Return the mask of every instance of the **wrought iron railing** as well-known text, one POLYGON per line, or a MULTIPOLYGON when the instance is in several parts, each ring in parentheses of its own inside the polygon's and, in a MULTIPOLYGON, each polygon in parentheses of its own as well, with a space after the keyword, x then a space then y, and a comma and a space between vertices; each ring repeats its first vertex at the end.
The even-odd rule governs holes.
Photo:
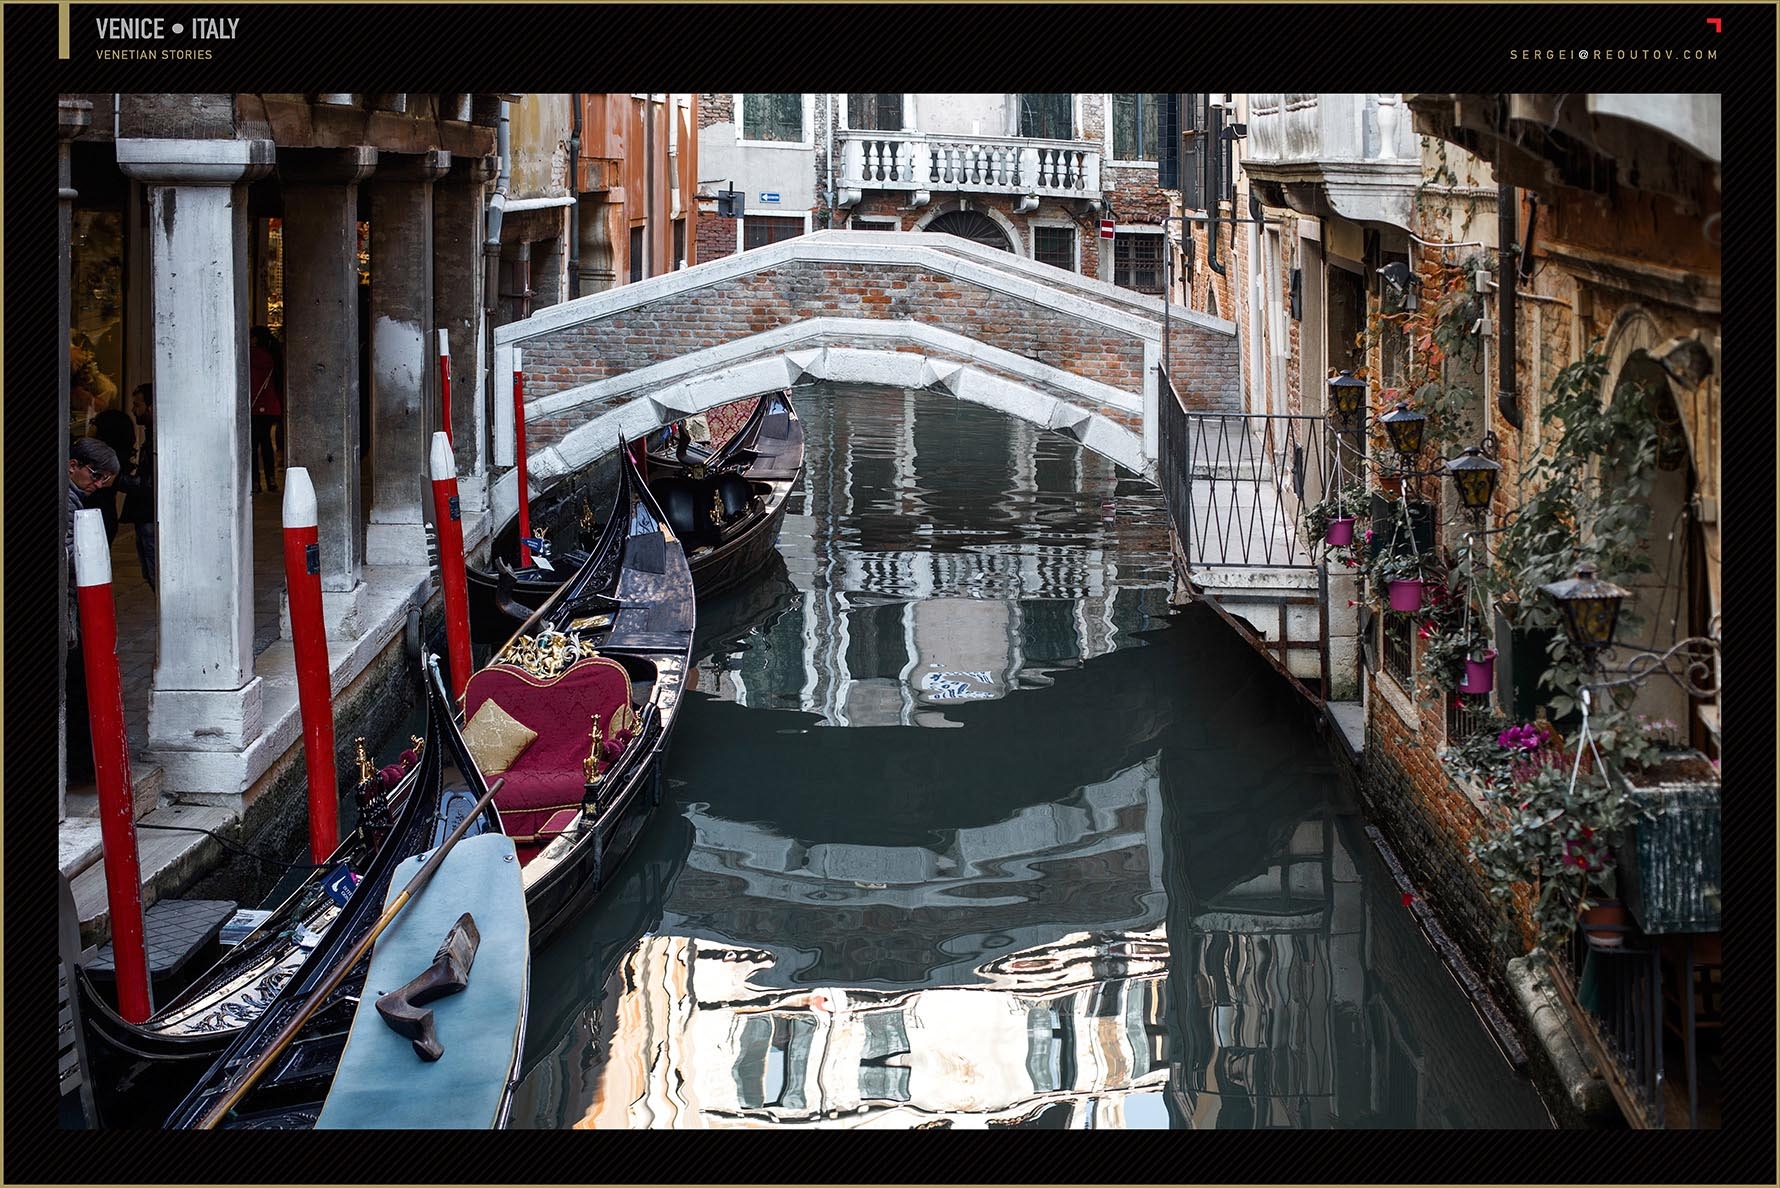
POLYGON ((1554 956, 1553 972, 1565 998, 1582 1017, 1609 1066, 1604 1071, 1628 1120, 1639 1127, 1663 1128, 1663 1003, 1660 952, 1654 940, 1645 936, 1629 923, 1578 925, 1566 946, 1554 956))
POLYGON ((1446 735, 1448 743, 1457 744, 1489 728, 1494 720, 1490 694, 1473 694, 1454 692, 1448 694, 1445 712, 1446 735))
POLYGON ((1317 501, 1342 477, 1334 472, 1335 455, 1323 417, 1250 414, 1197 413, 1186 410, 1177 398, 1161 400, 1160 463, 1165 491, 1189 565, 1315 569, 1314 542, 1305 538, 1299 513, 1306 504, 1317 501))

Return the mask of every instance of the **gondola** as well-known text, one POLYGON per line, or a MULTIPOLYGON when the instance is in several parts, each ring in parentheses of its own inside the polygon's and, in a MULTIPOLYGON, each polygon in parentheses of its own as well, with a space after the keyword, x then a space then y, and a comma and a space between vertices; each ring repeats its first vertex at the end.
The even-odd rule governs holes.
MULTIPOLYGON (((787 499, 803 469, 804 430, 786 391, 761 394, 740 430, 708 448, 693 442, 684 421, 650 437, 654 444, 647 454, 648 485, 682 542, 699 599, 731 589, 757 571, 774 549, 786 510, 787 499)), ((490 548, 490 569, 467 566, 472 636, 481 645, 505 640, 516 622, 537 608, 596 550, 600 531, 595 512, 612 480, 602 459, 533 500, 527 514, 535 538, 546 542, 545 561, 515 568, 519 541, 517 515, 495 531, 490 548), (499 594, 504 570, 511 570, 511 592, 504 601, 499 594)))
MULTIPOLYGON (((487 664, 469 678, 463 698, 464 730, 490 778, 499 773, 507 783, 495 801, 509 835, 519 844, 534 948, 541 946, 597 893, 632 846, 661 798, 661 762, 688 678, 695 621, 693 584, 682 542, 643 482, 628 451, 620 448, 617 493, 602 538, 578 571, 533 611, 487 664), (497 753, 528 734, 533 736, 514 757, 497 753)), ((513 581, 505 574, 496 596, 511 608, 513 581)))
POLYGON ((425 739, 403 755, 403 765, 374 772, 362 757, 357 796, 357 824, 323 864, 314 869, 260 924, 184 990, 143 1023, 129 1023, 116 1012, 82 969, 76 975, 98 1126, 123 1128, 160 1125, 169 1102, 186 1093, 221 1052, 265 1009, 342 919, 357 911, 359 896, 379 897, 396 865, 430 845, 441 795, 440 764, 434 759, 442 718, 429 701, 425 739))
MULTIPOLYGON (((266 1070, 220 1125, 230 1129, 307 1129, 317 1124, 340 1064, 362 999, 395 987, 366 987, 372 957, 349 961, 353 952, 376 928, 392 890, 400 890, 428 850, 433 852, 463 824, 467 842, 486 838, 513 853, 492 807, 475 809, 487 790, 455 725, 435 656, 424 656, 428 734, 415 771, 417 783, 400 812, 404 847, 383 846, 339 915, 294 974, 252 1020, 234 1032, 225 1048, 209 1062, 164 1122, 173 1130, 198 1126, 217 1103, 225 1099, 242 1068, 270 1059, 266 1070), (349 963, 344 980, 320 996, 321 1002, 287 1048, 274 1052, 274 1037, 311 1005, 308 1001, 349 963)), ((490 878, 454 887, 451 873, 442 873, 437 883, 422 890, 409 909, 418 912, 431 891, 442 901, 457 893, 479 904, 490 894, 490 878)), ((501 1124, 510 1105, 511 1073, 502 1085, 492 1122, 501 1124)), ((499 969, 499 955, 485 956, 484 969, 499 969)))

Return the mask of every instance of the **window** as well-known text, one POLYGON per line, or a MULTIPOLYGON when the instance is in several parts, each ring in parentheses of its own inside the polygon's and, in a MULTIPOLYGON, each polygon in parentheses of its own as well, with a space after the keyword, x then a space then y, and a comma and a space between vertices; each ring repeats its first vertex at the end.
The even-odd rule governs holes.
POLYGON ((1413 671, 1414 656, 1412 628, 1417 616, 1394 612, 1387 612, 1381 616, 1383 667, 1405 689, 1413 688, 1413 671))
POLYGON ((765 93, 748 93, 743 96, 742 133, 743 140, 800 143, 804 140, 803 94, 798 93, 769 94, 765 93))
POLYGON ((644 279, 646 275, 645 266, 645 228, 641 226, 631 227, 630 234, 629 261, 629 280, 635 282, 644 279))
POLYGON ((1076 268, 1075 246, 1076 242, 1075 231, 1073 227, 1039 225, 1033 228, 1033 256, 1036 261, 1074 272, 1076 268))
POLYGON ((685 218, 678 218, 673 220, 673 248, 674 270, 686 267, 687 233, 687 223, 685 218))
POLYGON ((903 127, 903 97, 902 93, 886 94, 858 94, 848 93, 847 98, 847 128, 857 130, 900 131, 903 127))
POLYGON ((1073 139, 1072 94, 1060 94, 1022 94, 1018 96, 1019 136, 1045 139, 1073 139))
POLYGON ((1114 239, 1114 284, 1145 293, 1160 294, 1163 288, 1162 275, 1162 256, 1163 238, 1160 234, 1119 232, 1114 239))
POLYGON ((1171 96, 1167 94, 1113 94, 1112 99, 1113 159, 1128 161, 1155 161, 1160 160, 1162 117, 1171 96))
POLYGON ((880 231, 897 231, 901 228, 896 220, 856 218, 850 221, 850 229, 857 230, 880 231))
POLYGON ((743 250, 752 249, 803 235, 805 228, 805 221, 802 217, 768 216, 747 215, 743 220, 743 250))
POLYGON ((1204 187, 1206 130, 1208 126, 1207 97, 1204 93, 1186 95, 1182 118, 1185 125, 1182 130, 1185 137, 1179 168, 1179 183, 1183 207, 1190 210, 1204 209, 1204 187))

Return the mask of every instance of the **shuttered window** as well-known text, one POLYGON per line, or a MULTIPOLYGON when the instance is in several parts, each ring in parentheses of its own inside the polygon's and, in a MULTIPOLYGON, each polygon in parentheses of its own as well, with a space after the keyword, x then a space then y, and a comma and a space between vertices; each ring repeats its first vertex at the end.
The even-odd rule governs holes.
POLYGON ((744 140, 800 143, 804 139, 803 96, 799 93, 747 93, 743 98, 742 136, 744 140))
POLYGON ((1172 97, 1166 94, 1114 94, 1112 98, 1113 156, 1118 161, 1158 161, 1161 155, 1163 116, 1172 97))

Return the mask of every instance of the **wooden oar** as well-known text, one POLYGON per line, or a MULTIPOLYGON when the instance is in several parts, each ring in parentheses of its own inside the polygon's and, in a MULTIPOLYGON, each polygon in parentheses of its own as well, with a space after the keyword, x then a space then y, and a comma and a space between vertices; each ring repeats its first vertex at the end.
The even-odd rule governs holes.
POLYGON ((505 782, 502 778, 496 780, 487 792, 456 826, 385 910, 371 929, 333 970, 323 984, 310 994, 297 1013, 281 1030, 264 1053, 236 1077, 226 1093, 195 1124, 195 1129, 213 1129, 243 1098, 274 1061, 293 1041, 300 1030, 369 950, 383 930, 391 923, 409 901, 422 890, 444 858, 476 818, 486 809, 505 782))

